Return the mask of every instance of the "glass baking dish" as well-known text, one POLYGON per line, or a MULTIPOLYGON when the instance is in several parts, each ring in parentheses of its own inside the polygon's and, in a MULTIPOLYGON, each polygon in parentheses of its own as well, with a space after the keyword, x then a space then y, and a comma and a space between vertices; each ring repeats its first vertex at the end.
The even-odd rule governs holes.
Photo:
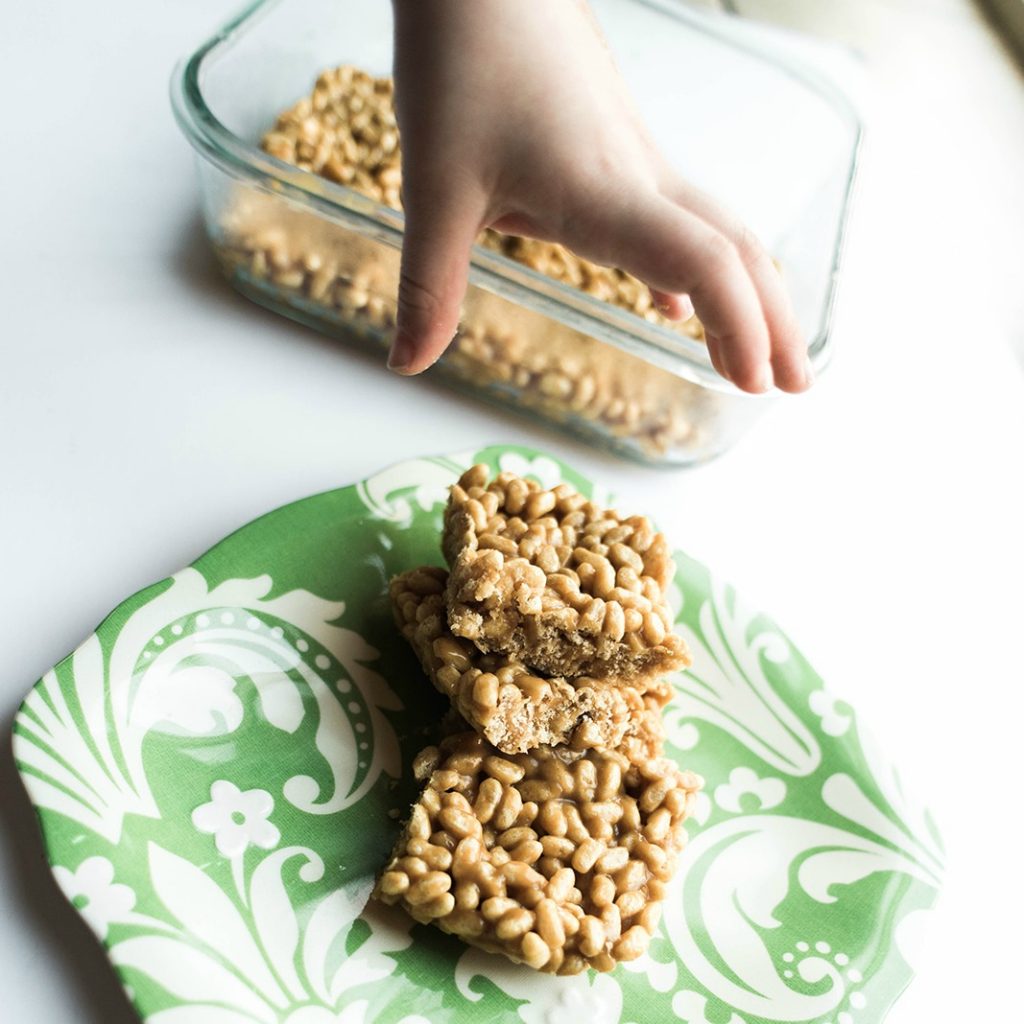
MULTIPOLYGON (((229 22, 175 69, 171 92, 177 121, 196 151, 205 226, 219 261, 234 287, 263 306, 339 338, 384 352, 393 328, 403 214, 345 187, 270 156, 258 144, 279 113, 307 95, 321 69, 353 64, 379 76, 391 73, 391 5, 381 0, 259 0, 229 22)), ((820 74, 786 59, 726 17, 702 14, 667 0, 591 0, 618 63, 658 144, 684 177, 723 200, 753 228, 782 267, 818 373, 830 355, 830 320, 861 135, 860 122, 850 102, 820 74)), ((499 404, 539 416, 603 448, 651 463, 687 466, 727 450, 774 398, 744 395, 716 375, 700 339, 610 304, 492 250, 475 247, 460 330, 447 355, 429 372, 499 404)))

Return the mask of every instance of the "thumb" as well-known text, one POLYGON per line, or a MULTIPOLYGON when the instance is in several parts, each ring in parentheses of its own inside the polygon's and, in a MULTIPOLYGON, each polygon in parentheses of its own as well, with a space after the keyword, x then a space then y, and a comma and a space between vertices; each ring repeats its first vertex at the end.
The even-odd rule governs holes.
POLYGON ((449 192, 433 203, 417 202, 406 206, 406 223, 402 254, 395 336, 389 356, 388 367, 401 374, 412 375, 429 368, 444 352, 457 330, 461 305, 466 291, 470 251, 483 222, 484 206, 449 192))

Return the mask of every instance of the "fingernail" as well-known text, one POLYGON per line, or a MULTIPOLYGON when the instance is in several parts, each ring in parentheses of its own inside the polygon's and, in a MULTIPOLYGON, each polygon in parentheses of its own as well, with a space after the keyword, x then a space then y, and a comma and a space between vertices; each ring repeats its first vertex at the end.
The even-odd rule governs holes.
POLYGON ((815 376, 813 366, 809 355, 805 357, 804 372, 806 386, 809 387, 815 382, 815 376))
POLYGON ((705 339, 710 361, 713 367, 724 380, 731 380, 727 369, 721 355, 721 351, 716 340, 712 335, 706 334, 705 339))
POLYGON ((682 295, 679 297, 680 309, 680 319, 684 321, 692 318, 695 314, 695 309, 689 295, 682 295))
POLYGON ((758 370, 755 376, 755 387, 758 393, 763 393, 772 389, 774 385, 774 378, 772 370, 769 364, 763 364, 758 370))
POLYGON ((413 359, 415 349, 411 340, 406 334, 399 332, 395 337, 390 350, 387 362, 388 370, 402 374, 406 372, 413 359))

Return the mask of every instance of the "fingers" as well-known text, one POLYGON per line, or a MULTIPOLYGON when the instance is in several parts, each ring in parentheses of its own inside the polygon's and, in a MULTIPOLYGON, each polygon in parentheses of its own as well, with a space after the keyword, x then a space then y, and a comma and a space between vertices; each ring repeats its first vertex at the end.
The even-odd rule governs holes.
POLYGON ((682 321, 690 319, 695 313, 694 306, 688 295, 678 295, 660 291, 656 289, 650 289, 652 300, 657 310, 666 318, 673 321, 682 321))
POLYGON ((743 224, 711 198, 691 185, 669 176, 663 187, 664 194, 678 204, 697 215, 724 235, 735 247, 757 291, 770 338, 771 348, 770 362, 775 385, 784 391, 795 393, 806 390, 814 380, 807 354, 807 346, 802 336, 786 290, 777 269, 763 247, 743 224))
POLYGON ((756 393, 768 390, 772 386, 770 337, 757 291, 736 247, 702 218, 657 194, 639 207, 612 213, 608 222, 591 227, 601 233, 603 254, 614 253, 613 263, 647 283, 656 298, 681 307, 680 295, 689 295, 705 327, 711 357, 716 369, 743 390, 756 393))
POLYGON ((447 192, 430 201, 407 201, 395 337, 388 359, 389 369, 411 376, 429 368, 444 352, 457 330, 461 306, 466 290, 471 248, 480 229, 484 206, 464 196, 447 192))

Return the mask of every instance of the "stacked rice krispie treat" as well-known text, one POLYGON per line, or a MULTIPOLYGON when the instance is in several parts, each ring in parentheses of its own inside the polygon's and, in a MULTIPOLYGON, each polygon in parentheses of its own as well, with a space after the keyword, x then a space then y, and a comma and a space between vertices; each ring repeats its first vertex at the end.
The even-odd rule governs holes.
POLYGON ((642 516, 627 517, 597 506, 564 483, 550 490, 506 472, 491 480, 485 465, 468 470, 451 489, 441 545, 449 568, 420 567, 394 578, 390 591, 396 621, 435 687, 450 698, 458 724, 440 744, 420 752, 412 768, 424 787, 374 892, 381 899, 472 944, 549 973, 575 974, 589 967, 604 971, 644 953, 658 921, 664 892, 685 841, 684 825, 702 781, 664 757, 661 711, 672 695, 666 674, 690 664, 685 642, 673 632, 665 591, 674 569, 664 537, 642 516))

